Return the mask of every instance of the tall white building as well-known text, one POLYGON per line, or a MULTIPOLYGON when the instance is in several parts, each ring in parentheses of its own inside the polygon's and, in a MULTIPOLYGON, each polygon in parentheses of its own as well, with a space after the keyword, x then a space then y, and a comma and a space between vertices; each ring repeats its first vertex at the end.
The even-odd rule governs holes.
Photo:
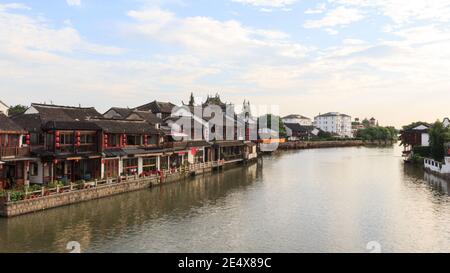
POLYGON ((335 134, 341 137, 353 137, 352 128, 352 120, 351 116, 343 114, 336 112, 332 112, 324 114, 315 117, 315 126, 323 131, 335 134))
POLYGON ((284 124, 298 124, 302 126, 310 126, 312 125, 312 121, 310 118, 300 115, 288 115, 290 116, 283 117, 282 120, 284 124))
POLYGON ((9 109, 8 105, 7 105, 0 100, 0 113, 2 113, 6 115, 8 115, 8 111, 9 109))

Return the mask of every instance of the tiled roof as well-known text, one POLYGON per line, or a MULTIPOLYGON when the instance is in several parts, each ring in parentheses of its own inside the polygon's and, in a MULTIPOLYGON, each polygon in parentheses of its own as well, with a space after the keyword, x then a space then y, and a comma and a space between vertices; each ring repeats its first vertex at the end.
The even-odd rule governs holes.
POLYGON ((175 107, 175 105, 169 102, 163 102, 153 101, 153 102, 137 107, 136 110, 143 111, 150 111, 153 113, 161 113, 170 114, 172 111, 173 107, 175 107))
POLYGON ((316 117, 330 117, 335 116, 350 117, 350 116, 345 114, 341 114, 337 112, 331 112, 323 114, 322 114, 316 117))
POLYGON ((19 132, 24 133, 24 129, 19 125, 2 113, 0 113, 0 133, 1 131, 8 132, 19 132))
POLYGON ((289 115, 282 118, 283 119, 311 119, 309 118, 301 115, 291 114, 293 115, 289 115))
POLYGON ((104 119, 96 119, 90 121, 94 123, 104 131, 107 133, 115 133, 122 134, 120 133, 137 134, 155 134, 159 132, 151 125, 144 121, 126 120, 104 119))
POLYGON ((21 126, 26 130, 29 132, 40 132, 43 124, 43 122, 41 119, 39 114, 20 114, 12 117, 11 118, 12 120, 21 126))
POLYGON ((285 127, 289 128, 292 132, 294 134, 301 134, 310 132, 314 130, 316 128, 313 126, 303 126, 299 124, 285 124, 285 127))
POLYGON ((118 113, 119 117, 116 118, 125 118, 129 116, 133 111, 133 109, 125 108, 113 107, 109 109, 104 115, 110 111, 112 110, 118 113))
POLYGON ((140 111, 136 110, 132 112, 125 118, 129 118, 131 115, 135 114, 141 118, 143 120, 151 124, 162 124, 163 122, 163 120, 159 118, 154 114, 152 112, 146 111, 140 111))
POLYGON ((45 123, 49 121, 77 121, 87 120, 91 118, 99 118, 103 116, 93 107, 86 108, 78 107, 63 106, 40 104, 31 104, 39 113, 40 117, 43 121, 45 123))

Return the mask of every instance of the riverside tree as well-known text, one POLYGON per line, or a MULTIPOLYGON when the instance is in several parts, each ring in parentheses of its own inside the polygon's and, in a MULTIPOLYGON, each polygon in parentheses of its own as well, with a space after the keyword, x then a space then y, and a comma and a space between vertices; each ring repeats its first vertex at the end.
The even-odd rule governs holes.
POLYGON ((429 130, 430 140, 430 148, 431 156, 436 160, 441 161, 444 159, 445 155, 445 143, 450 141, 450 132, 449 128, 445 128, 442 122, 438 121, 436 121, 431 127, 429 130))

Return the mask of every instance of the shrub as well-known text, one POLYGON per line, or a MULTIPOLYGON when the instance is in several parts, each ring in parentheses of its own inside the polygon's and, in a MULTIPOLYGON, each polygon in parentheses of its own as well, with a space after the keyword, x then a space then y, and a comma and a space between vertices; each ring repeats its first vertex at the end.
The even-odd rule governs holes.
POLYGON ((20 191, 11 191, 10 194, 10 200, 13 202, 15 202, 23 200, 25 196, 24 192, 20 191))
POLYGON ((422 157, 431 157, 431 147, 427 147, 419 146, 420 147, 415 147, 413 150, 414 155, 416 155, 422 157))

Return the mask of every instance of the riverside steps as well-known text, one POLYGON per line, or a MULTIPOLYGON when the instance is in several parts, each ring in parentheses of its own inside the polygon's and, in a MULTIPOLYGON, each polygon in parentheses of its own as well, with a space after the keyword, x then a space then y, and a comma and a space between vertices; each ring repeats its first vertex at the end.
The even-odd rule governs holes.
POLYGON ((146 176, 122 176, 114 179, 96 180, 77 184, 73 183, 63 187, 58 187, 50 189, 43 187, 40 191, 30 192, 25 191, 20 199, 22 200, 12 201, 10 193, 7 193, 6 196, 0 197, 0 217, 12 217, 77 203, 93 200, 130 192, 182 181, 188 177, 199 175, 222 169, 226 161, 215 161, 212 162, 193 164, 170 170, 165 170, 156 175, 146 176))

